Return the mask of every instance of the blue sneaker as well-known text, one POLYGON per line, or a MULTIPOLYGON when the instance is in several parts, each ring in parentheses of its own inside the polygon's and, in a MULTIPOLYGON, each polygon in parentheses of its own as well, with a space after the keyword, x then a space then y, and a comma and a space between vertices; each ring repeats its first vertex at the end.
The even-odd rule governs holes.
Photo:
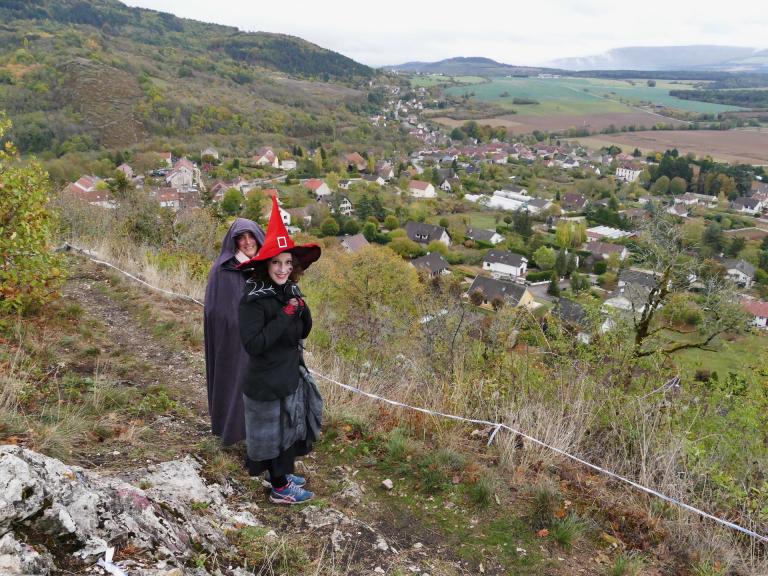
MULTIPOLYGON (((286 476, 288 483, 291 483, 298 487, 303 487, 307 482, 306 478, 297 475, 291 474, 287 474, 286 476)), ((271 488, 272 486, 269 480, 271 475, 267 471, 264 478, 262 481, 263 486, 267 488, 271 488)))
POLYGON ((278 489, 272 488, 270 496, 270 501, 277 504, 285 504, 290 505, 303 503, 309 501, 314 495, 313 493, 293 484, 290 482, 282 488, 278 489))
POLYGON ((288 482, 298 487, 302 487, 308 482, 304 477, 292 474, 288 474, 286 477, 288 482))

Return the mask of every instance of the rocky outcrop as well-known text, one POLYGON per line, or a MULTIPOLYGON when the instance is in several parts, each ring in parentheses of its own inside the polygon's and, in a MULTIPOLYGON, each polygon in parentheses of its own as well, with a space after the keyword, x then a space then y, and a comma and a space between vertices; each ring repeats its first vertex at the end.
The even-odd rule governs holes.
MULTIPOLYGON (((137 471, 124 478, 101 476, 17 446, 1 446, 0 451, 0 574, 53 574, 61 570, 96 563, 111 548, 146 551, 147 565, 134 564, 130 573, 145 576, 165 575, 177 568, 182 568, 195 553, 215 551, 229 546, 225 536, 226 530, 246 526, 258 526, 259 522, 252 512, 258 509, 253 505, 233 510, 228 507, 226 500, 228 489, 215 484, 209 485, 200 475, 200 465, 190 457, 137 471)), ((205 570, 195 570, 204 575, 205 570)))

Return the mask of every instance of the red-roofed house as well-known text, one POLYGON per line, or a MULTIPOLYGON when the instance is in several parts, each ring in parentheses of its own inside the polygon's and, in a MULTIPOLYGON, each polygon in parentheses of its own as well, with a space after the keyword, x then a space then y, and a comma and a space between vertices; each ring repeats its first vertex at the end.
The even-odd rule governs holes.
POLYGON ((173 157, 171 152, 160 152, 159 155, 166 164, 169 169, 173 166, 173 157))
POLYGON ((422 198, 436 198, 436 192, 434 187, 431 183, 417 180, 411 180, 409 183, 409 191, 413 197, 422 198))
POLYGON ((178 190, 174 188, 162 188, 156 191, 155 197, 161 207, 169 208, 174 211, 179 210, 181 202, 180 194, 178 190))
POLYGON ((741 303, 742 308, 750 315, 752 316, 752 324, 761 328, 768 328, 768 302, 756 300, 748 300, 744 299, 741 303))
POLYGON ((69 185, 68 189, 76 197, 92 205, 99 206, 105 208, 116 208, 115 202, 111 200, 108 188, 99 185, 102 180, 96 176, 88 175, 84 175, 77 181, 69 185))
POLYGON ((345 155, 345 159, 348 166, 351 166, 355 168, 359 171, 364 171, 367 167, 367 161, 360 154, 356 152, 352 152, 345 155))
POLYGON ((191 189, 196 184, 200 183, 201 177, 199 168, 187 158, 180 158, 173 166, 173 170, 166 175, 165 180, 168 187, 172 187, 180 190, 191 189))
POLYGON ((302 183, 303 186, 315 194, 316 200, 323 196, 330 195, 331 191, 327 184, 323 181, 318 179, 308 179, 302 183))
POLYGON ((280 164, 277 154, 269 147, 262 147, 256 152, 252 158, 253 163, 258 166, 271 166, 275 168, 278 168, 280 164))

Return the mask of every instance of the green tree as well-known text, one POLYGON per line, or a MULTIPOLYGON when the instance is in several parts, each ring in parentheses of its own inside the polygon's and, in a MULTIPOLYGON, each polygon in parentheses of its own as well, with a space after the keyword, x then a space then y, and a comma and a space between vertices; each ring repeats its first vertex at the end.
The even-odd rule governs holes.
POLYGON ((258 223, 260 222, 263 216, 264 203, 265 199, 263 192, 257 189, 254 189, 249 192, 245 199, 241 214, 243 218, 246 218, 258 223))
POLYGON ((238 190, 234 188, 226 190, 220 205, 221 209, 226 215, 231 216, 237 215, 240 212, 243 199, 242 193, 238 190))
POLYGON ((665 174, 656 180, 652 185, 650 189, 650 193, 657 195, 663 195, 669 193, 670 179, 665 174))
POLYGON ((560 295, 559 278, 557 272, 553 270, 551 277, 550 282, 547 289, 547 294, 551 295, 556 297, 560 295))
POLYGON ((673 195, 679 195, 685 193, 688 185, 687 181, 683 177, 676 176, 670 181, 669 186, 669 193, 673 195))
POLYGON ((343 232, 349 235, 353 235, 357 234, 360 230, 360 225, 355 219, 351 218, 344 223, 343 228, 343 232))
POLYGON ((553 249, 545 246, 543 246, 534 252, 533 258, 537 266, 543 270, 550 270, 555 266, 557 255, 553 249))
POLYGON ((425 252, 422 246, 406 237, 395 237, 388 245, 388 247, 401 257, 406 258, 413 258, 422 256, 425 252))
POLYGON ((588 290, 590 286, 589 278, 575 271, 571 275, 570 282, 571 290, 576 293, 588 290))
POLYGON ((120 201, 126 199, 130 191, 133 187, 132 184, 124 172, 120 170, 116 170, 112 179, 108 185, 109 190, 116 199, 120 201))
POLYGON ((393 230, 399 227, 400 223, 397 217, 393 215, 387 215, 384 221, 384 227, 389 230, 393 230))
POLYGON ((340 230, 338 222, 332 217, 328 217, 322 222, 320 230, 322 235, 327 237, 330 236, 337 236, 340 230))
POLYGON ((370 222, 366 222, 363 226, 362 232, 364 237, 370 242, 374 241, 378 232, 377 227, 374 223, 370 222))
POLYGON ((563 277, 566 275, 567 267, 567 263, 568 259, 564 248, 562 248, 558 251, 555 263, 554 269, 557 273, 559 277, 563 277))
MULTIPOLYGON (((56 296, 64 276, 62 257, 52 253, 50 244, 56 224, 55 214, 48 208, 50 186, 49 177, 37 161, 22 162, 11 143, 7 142, 4 149, 0 147, 0 311, 28 312, 35 309, 56 296)), ((4 113, 0 113, 0 143, 11 126, 4 113)))

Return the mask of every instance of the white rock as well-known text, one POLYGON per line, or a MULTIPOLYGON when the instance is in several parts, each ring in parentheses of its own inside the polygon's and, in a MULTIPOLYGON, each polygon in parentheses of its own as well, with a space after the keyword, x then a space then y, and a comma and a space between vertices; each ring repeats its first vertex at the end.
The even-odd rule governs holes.
POLYGON ((387 490, 392 490, 394 486, 394 485, 391 479, 386 479, 382 481, 382 486, 387 490))
POLYGON ((414 550, 415 549, 421 549, 423 548, 423 544, 419 542, 418 542, 413 545, 414 550))
POLYGON ((375 574, 376 573, 381 574, 385 574, 385 570, 382 567, 378 566, 374 569, 375 574))
POLYGON ((389 547, 387 543, 383 537, 379 536, 377 540, 376 547, 378 550, 385 551, 385 552, 389 550, 389 547))

